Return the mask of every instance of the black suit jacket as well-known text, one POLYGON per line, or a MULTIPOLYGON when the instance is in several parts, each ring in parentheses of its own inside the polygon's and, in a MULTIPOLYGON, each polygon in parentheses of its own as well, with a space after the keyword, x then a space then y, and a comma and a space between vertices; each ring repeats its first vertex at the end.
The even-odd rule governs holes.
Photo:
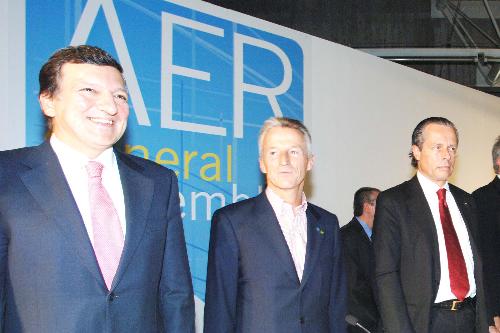
POLYGON ((500 316, 500 179, 497 176, 488 184, 476 190, 472 194, 476 202, 478 209, 479 230, 480 248, 482 252, 485 290, 487 302, 489 321, 494 316, 500 316))
MULTIPOLYGON (((375 276, 378 306, 385 331, 389 333, 401 333, 412 332, 421 333, 429 331, 431 309, 438 289, 440 278, 440 266, 437 234, 432 214, 416 175, 410 180, 383 192, 378 196, 374 227, 373 239, 375 263, 375 276)), ((476 333, 488 332, 482 277, 482 268, 477 246, 477 224, 474 200, 469 194, 450 184, 450 188, 468 230, 473 254, 474 266, 474 275, 477 288, 476 299, 476 333)))
MULTIPOLYGON (((357 219, 354 217, 349 223, 341 228, 341 235, 343 246, 343 253, 347 279, 348 301, 348 313, 356 317, 364 327, 373 332, 377 330, 379 319, 379 315, 375 300, 373 285, 374 285, 373 272, 373 248, 372 243, 357 219)), ((357 327, 349 325, 348 330, 353 333, 362 333, 364 331, 357 327)))
POLYGON ((338 224, 336 216, 308 202, 307 212, 307 244, 305 265, 302 280, 299 280, 291 255, 272 207, 264 191, 259 196, 229 205, 216 211, 212 220, 208 264, 204 322, 204 333, 340 333, 346 331, 345 314, 346 307, 345 292, 345 279, 341 257, 341 243, 338 224))

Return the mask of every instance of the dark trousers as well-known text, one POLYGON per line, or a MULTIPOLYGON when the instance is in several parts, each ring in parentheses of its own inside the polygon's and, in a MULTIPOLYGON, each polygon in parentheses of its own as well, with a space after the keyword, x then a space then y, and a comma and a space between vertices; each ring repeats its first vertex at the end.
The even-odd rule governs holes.
POLYGON ((474 304, 466 304, 462 309, 455 311, 434 307, 431 309, 431 325, 430 333, 475 333, 475 308, 474 304))

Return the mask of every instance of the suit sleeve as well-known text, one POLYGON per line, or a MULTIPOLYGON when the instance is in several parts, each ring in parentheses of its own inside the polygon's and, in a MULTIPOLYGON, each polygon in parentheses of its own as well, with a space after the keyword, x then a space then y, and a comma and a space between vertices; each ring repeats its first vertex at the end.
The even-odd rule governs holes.
POLYGON ((179 194, 176 177, 172 173, 167 215, 167 235, 164 253, 163 271, 160 286, 160 293, 162 309, 163 325, 166 333, 194 333, 194 298, 190 271, 188 261, 183 228, 180 210, 179 198, 179 194))
POLYGON ((330 333, 346 332, 347 326, 345 319, 347 311, 347 292, 346 279, 343 261, 341 238, 337 220, 335 217, 334 238, 334 256, 332 268, 332 277, 330 289, 329 314, 330 333))
POLYGON ((223 213, 217 211, 212 218, 208 262, 205 304, 204 321, 204 333, 232 333, 236 332, 236 305, 237 296, 239 252, 236 237, 230 221, 223 213))
POLYGON ((346 232, 341 234, 343 247, 342 248, 346 274, 347 288, 347 298, 348 310, 350 314, 355 316, 360 320, 360 314, 357 310, 363 309, 363 305, 357 297, 358 293, 357 288, 358 276, 360 275, 359 268, 361 265, 357 250, 359 245, 354 243, 356 240, 346 232))
POLYGON ((375 264, 375 281, 378 306, 382 320, 385 332, 390 333, 415 332, 411 324, 406 306, 400 276, 401 243, 400 224, 403 219, 400 213, 402 209, 392 200, 382 193, 378 196, 374 225, 373 241, 375 264))

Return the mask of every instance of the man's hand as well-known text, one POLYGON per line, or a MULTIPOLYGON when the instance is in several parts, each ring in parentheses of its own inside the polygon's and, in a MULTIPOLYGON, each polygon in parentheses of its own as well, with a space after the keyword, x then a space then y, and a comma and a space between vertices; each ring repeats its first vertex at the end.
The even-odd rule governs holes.
POLYGON ((494 319, 494 326, 489 326, 489 333, 500 333, 500 316, 495 316, 494 319))

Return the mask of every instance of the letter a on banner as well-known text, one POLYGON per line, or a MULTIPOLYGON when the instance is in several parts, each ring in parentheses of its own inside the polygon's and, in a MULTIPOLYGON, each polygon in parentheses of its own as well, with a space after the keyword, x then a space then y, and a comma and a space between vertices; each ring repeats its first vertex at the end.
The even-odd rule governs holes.
POLYGON ((132 103, 137 119, 139 125, 147 126, 151 126, 150 122, 131 60, 125 41, 115 8, 112 0, 88 0, 80 18, 70 45, 76 45, 85 44, 87 40, 101 5, 103 10, 119 60, 124 70, 124 74, 131 97, 132 103))

